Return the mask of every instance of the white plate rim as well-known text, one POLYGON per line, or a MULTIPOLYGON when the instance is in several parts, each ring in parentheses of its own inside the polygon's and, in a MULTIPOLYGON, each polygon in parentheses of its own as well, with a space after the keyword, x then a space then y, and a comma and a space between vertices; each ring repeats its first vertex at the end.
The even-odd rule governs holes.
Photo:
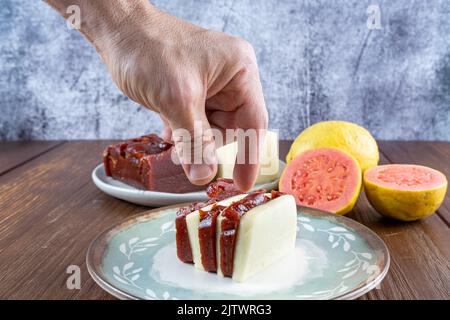
MULTIPOLYGON (((103 192, 113 197, 136 204, 146 206, 163 206, 180 203, 205 200, 208 198, 205 191, 200 191, 185 193, 173 193, 154 191, 142 190, 131 187, 133 186, 122 187, 105 182, 100 176, 104 174, 104 165, 101 163, 94 168, 91 174, 91 177, 95 185, 103 192), (131 197, 140 197, 147 200, 146 202, 154 202, 150 205, 136 202, 129 199, 131 197)), ((270 182, 255 185, 255 189, 269 189, 267 190, 275 189, 278 185, 278 178, 270 182)), ((280 173, 286 164, 280 159, 280 173)))

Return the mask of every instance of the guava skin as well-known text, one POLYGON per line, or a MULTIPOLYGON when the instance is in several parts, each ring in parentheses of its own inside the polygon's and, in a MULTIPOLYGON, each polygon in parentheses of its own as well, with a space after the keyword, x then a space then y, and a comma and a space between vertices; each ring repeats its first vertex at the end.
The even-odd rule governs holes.
POLYGON ((368 178, 367 171, 364 175, 364 187, 367 198, 371 205, 382 215, 394 219, 407 222, 414 221, 427 217, 435 213, 442 203, 446 195, 448 184, 447 180, 440 184, 430 188, 419 190, 402 190, 380 185, 377 181, 373 181, 368 178))
POLYGON ((308 150, 323 148, 335 148, 343 151, 354 157, 358 162, 363 173, 367 169, 378 165, 379 157, 378 145, 372 135, 364 128, 354 123, 343 121, 323 121, 315 124, 305 129, 295 140, 292 145, 286 158, 286 163, 289 163, 298 155, 308 150))

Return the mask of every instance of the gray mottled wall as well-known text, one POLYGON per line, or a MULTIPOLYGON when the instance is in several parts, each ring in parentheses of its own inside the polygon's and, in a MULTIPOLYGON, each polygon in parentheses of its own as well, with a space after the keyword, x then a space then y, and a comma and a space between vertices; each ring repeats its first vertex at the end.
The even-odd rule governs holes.
MULTIPOLYGON (((283 138, 293 138, 306 126, 324 119, 344 119, 364 125, 379 139, 431 139, 450 140, 450 1, 398 0, 383 1, 345 0, 265 0, 159 0, 154 2, 161 9, 205 27, 220 30, 246 38, 253 44, 257 52, 266 100, 270 115, 270 127, 280 129, 283 138), (371 4, 378 4, 381 9, 382 30, 368 30, 366 8, 371 4)), ((105 68, 94 51, 76 31, 69 30, 63 20, 40 0, 0 0, 0 139, 62 139, 125 138, 161 129, 159 117, 125 98, 113 85, 105 68)))

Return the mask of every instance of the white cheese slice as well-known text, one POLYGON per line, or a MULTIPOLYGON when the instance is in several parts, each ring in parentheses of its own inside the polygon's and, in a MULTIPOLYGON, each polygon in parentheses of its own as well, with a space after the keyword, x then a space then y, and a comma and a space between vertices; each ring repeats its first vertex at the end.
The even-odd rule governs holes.
MULTIPOLYGON (((201 256, 199 240, 198 232, 199 220, 199 211, 197 210, 187 215, 186 218, 187 227, 190 244, 192 252, 193 260, 195 267, 200 270, 204 270, 203 265, 201 260, 201 256)), ((232 202, 237 201, 245 197, 247 194, 242 194, 224 200, 217 203, 217 205, 227 206, 231 204, 232 202)), ((201 209, 206 211, 212 208, 213 205, 209 205, 201 209)))
MULTIPOLYGON (((279 174, 279 151, 278 136, 277 132, 267 131, 263 149, 261 150, 260 167, 256 183, 263 183, 270 182, 278 178, 279 174)), ((237 141, 223 146, 217 149, 218 169, 217 178, 226 178, 233 179, 233 172, 237 154, 237 141)))
MULTIPOLYGON (((284 195, 252 209, 241 217, 235 246, 233 272, 232 279, 237 282, 243 282, 265 268, 293 251, 295 247, 297 224, 297 213, 295 199, 290 195, 284 195)), ((220 266, 220 237, 222 216, 219 216, 217 221, 216 244, 216 249, 218 268, 218 275, 223 276, 220 266)))
POLYGON ((222 178, 233 179, 233 175, 234 167, 236 161, 237 151, 237 142, 233 142, 216 149, 216 152, 218 161, 218 165, 217 178, 222 178))

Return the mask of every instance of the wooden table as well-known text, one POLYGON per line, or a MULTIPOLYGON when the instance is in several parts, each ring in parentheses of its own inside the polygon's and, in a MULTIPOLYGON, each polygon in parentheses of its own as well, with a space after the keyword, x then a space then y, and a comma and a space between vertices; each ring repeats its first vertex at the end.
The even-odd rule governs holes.
MULTIPOLYGON (((112 297, 97 286, 86 271, 85 256, 89 243, 101 231, 133 215, 141 213, 149 209, 109 197, 96 188, 91 179, 91 171, 99 163, 102 149, 112 141, 76 141, 70 142, 58 141, 54 142, 0 142, 0 298, 17 299, 112 299, 112 297), (81 266, 81 290, 66 289, 67 268, 70 264, 81 266)), ((378 290, 373 290, 361 299, 450 299, 450 192, 438 212, 422 221, 409 223, 394 222, 383 218, 370 207, 364 195, 361 196, 355 209, 348 216, 370 227, 386 242, 392 257, 390 271, 378 290)), ((450 142, 404 142, 382 141, 380 145, 382 163, 415 163, 434 167, 450 177, 450 142)), ((281 145, 281 154, 284 159, 290 143, 285 141, 281 145)))

